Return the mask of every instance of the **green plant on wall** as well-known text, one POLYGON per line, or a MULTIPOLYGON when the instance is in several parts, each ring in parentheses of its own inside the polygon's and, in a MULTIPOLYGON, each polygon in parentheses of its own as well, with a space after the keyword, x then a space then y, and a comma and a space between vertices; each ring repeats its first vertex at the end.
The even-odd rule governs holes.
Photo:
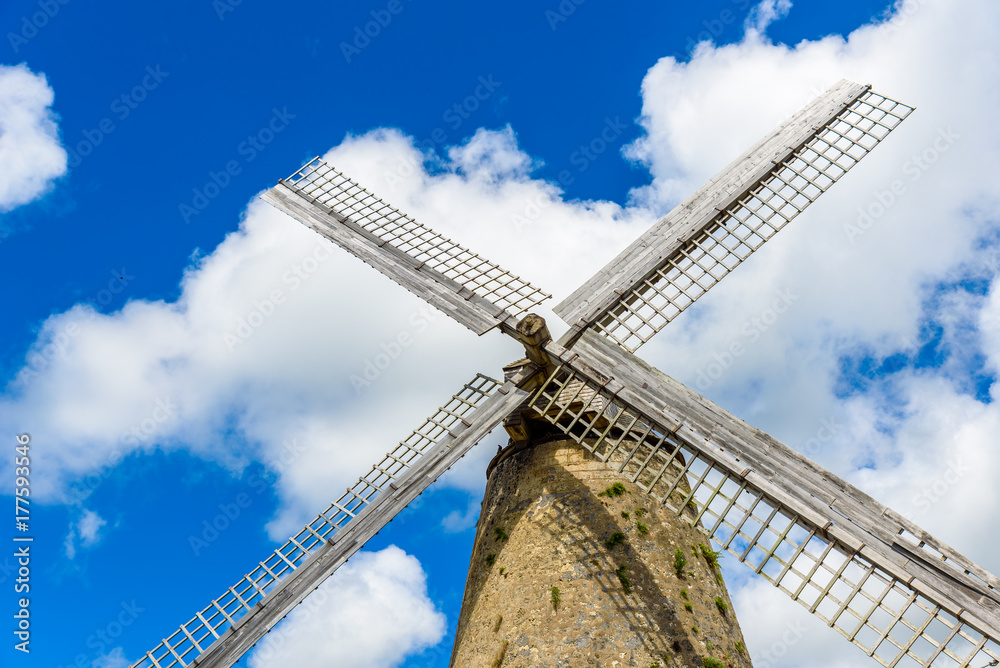
POLYGON ((620 496, 624 494, 629 493, 624 484, 620 482, 616 482, 605 490, 597 495, 600 496, 604 496, 612 498, 620 496))
POLYGON ((684 569, 687 563, 687 560, 682 550, 679 546, 675 551, 674 558, 674 566, 677 576, 678 577, 682 577, 684 569))
POLYGON ((716 575, 716 579, 721 583, 722 582, 721 567, 719 563, 719 558, 722 553, 713 551, 712 549, 704 544, 700 543, 697 547, 706 562, 716 575))

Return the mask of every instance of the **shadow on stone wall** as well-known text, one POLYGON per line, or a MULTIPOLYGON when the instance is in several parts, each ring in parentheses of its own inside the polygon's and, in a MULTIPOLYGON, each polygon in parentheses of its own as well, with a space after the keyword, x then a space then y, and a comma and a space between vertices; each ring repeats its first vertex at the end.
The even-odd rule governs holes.
MULTIPOLYGON (((622 477, 574 443, 561 441, 515 453, 497 464, 490 478, 479 522, 453 660, 454 664, 464 633, 496 634, 497 630, 477 628, 492 623, 480 613, 480 596, 503 596, 513 571, 540 568, 524 584, 538 590, 539 608, 523 614, 541 614, 551 585, 594 597, 585 604, 577 600, 567 614, 578 614, 574 625, 567 631, 564 623, 550 632, 562 634, 565 653, 612 652, 647 656, 665 666, 700 666, 707 646, 720 649, 734 667, 749 667, 749 659, 736 648, 742 637, 729 605, 728 616, 716 610, 715 597, 729 598, 711 566, 691 554, 693 545, 708 540, 689 525, 689 521, 659 506, 636 486, 625 482, 627 493, 617 497, 602 497, 598 494, 622 477), (577 449, 581 463, 575 475, 548 454, 561 445, 577 449), (624 526, 622 512, 627 506, 647 508, 648 534, 640 537, 633 521, 624 526), (678 580, 672 568, 674 545, 686 548, 691 571, 678 580), (683 611, 679 589, 687 590, 695 613, 683 611), (623 533, 624 541, 611 548, 606 542, 616 533, 623 533), (631 591, 617 573, 622 565, 631 591), (505 540, 494 535, 498 527, 511 538, 505 540), (593 616, 588 613, 606 606, 613 609, 593 616), (493 565, 486 563, 489 554, 495 555, 493 565), (565 647, 566 642, 576 644, 576 650, 565 647), (698 631, 692 631, 692 620, 697 621, 698 631)), ((528 657, 530 638, 514 637, 507 653, 511 658, 528 657)), ((553 655, 544 665, 568 665, 553 655)), ((514 626, 524 620, 509 620, 514 626)), ((517 661, 502 665, 523 665, 517 661)))

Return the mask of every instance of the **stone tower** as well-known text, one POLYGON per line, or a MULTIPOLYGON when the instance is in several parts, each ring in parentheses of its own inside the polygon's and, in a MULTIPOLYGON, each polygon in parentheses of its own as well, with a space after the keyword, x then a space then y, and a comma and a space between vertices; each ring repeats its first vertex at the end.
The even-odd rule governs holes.
POLYGON ((575 667, 748 668, 751 664, 715 557, 705 536, 690 525, 694 516, 687 510, 680 517, 657 503, 570 439, 551 435, 534 437, 527 447, 510 444, 491 461, 451 662, 453 668, 491 668, 531 666, 575 667))

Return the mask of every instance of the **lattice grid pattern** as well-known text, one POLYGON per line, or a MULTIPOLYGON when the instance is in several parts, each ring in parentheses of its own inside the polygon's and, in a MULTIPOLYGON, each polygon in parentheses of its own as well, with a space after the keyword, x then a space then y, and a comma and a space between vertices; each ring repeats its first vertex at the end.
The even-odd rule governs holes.
POLYGON ((834 628, 885 667, 933 668, 997 665, 1000 649, 997 641, 969 626, 848 545, 827 536, 823 528, 788 508, 742 477, 747 474, 712 456, 709 448, 696 447, 682 438, 683 426, 667 426, 643 414, 576 372, 560 367, 530 400, 532 409, 603 461, 616 466, 619 472, 678 515, 685 516, 715 542, 834 628))
POLYGON ((869 90, 813 135, 740 197, 718 213, 710 223, 685 242, 650 275, 633 287, 595 323, 597 330, 633 352, 700 297, 812 203, 888 135, 914 109, 869 90))
POLYGON ((426 266, 453 280, 499 307, 518 317, 551 296, 522 279, 423 225, 384 202, 317 157, 283 182, 313 202, 333 212, 355 226, 375 236, 381 245, 387 243, 418 261, 421 267, 426 266))
POLYGON ((323 512, 237 583, 137 662, 132 668, 169 668, 188 665, 256 605, 288 575, 301 565, 317 547, 330 540, 378 496, 394 489, 394 482, 413 466, 424 453, 500 387, 501 383, 482 375, 478 375, 444 406, 399 444, 323 512))

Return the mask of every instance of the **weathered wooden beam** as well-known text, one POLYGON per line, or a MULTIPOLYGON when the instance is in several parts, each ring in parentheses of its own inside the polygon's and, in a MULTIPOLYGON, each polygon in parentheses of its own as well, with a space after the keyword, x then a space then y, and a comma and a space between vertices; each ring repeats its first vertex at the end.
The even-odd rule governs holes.
POLYGON ((401 511, 502 421, 504 417, 526 400, 529 394, 516 386, 523 379, 519 376, 499 387, 470 413, 458 421, 419 456, 411 460, 408 468, 385 486, 381 493, 355 512, 348 522, 319 545, 302 561, 276 582, 271 578, 269 591, 232 623, 211 624, 199 613, 198 633, 210 639, 209 633, 219 636, 200 652, 184 641, 191 636, 185 627, 173 635, 174 642, 165 641, 141 660, 133 664, 133 668, 171 668, 184 665, 218 668, 231 667, 267 633, 401 511), (182 661, 179 657, 178 647, 188 656, 182 661))
POLYGON ((262 199, 291 216, 357 257, 408 290, 480 336, 496 327, 513 336, 517 322, 515 317, 456 281, 427 266, 348 220, 334 215, 311 201, 283 183, 280 183, 262 195, 262 199))
POLYGON ((675 251, 681 240, 705 223, 721 205, 756 182, 773 167, 776 159, 788 152, 790 146, 797 146, 814 132, 814 126, 827 120, 864 91, 866 87, 843 79, 725 167, 645 232, 609 263, 552 310, 568 324, 573 325, 582 320, 588 322, 593 321, 598 313, 608 308, 627 290, 661 261, 675 251))
POLYGON ((572 327, 561 342, 568 347, 584 329, 596 324, 601 331, 633 351, 707 291, 825 191, 885 137, 913 109, 871 92, 870 88, 844 80, 838 83, 730 164, 638 238, 633 243, 553 310, 572 327))
POLYGON ((609 397, 653 422, 662 431, 734 480, 744 481, 836 543, 843 554, 857 554, 899 582, 996 642, 1000 641, 1000 579, 847 482, 783 444, 593 332, 587 330, 570 350, 551 342, 546 349, 551 357, 586 378, 609 397))

